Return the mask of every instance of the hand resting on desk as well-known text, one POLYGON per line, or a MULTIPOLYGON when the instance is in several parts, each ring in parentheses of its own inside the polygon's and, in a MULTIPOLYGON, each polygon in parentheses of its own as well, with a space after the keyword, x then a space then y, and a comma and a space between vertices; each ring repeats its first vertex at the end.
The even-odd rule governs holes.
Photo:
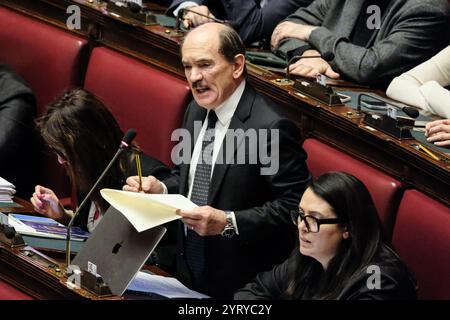
POLYGON ((433 143, 438 146, 445 147, 450 147, 450 119, 446 119, 442 120, 439 120, 427 123, 426 128, 425 136, 427 137, 427 141, 433 143))

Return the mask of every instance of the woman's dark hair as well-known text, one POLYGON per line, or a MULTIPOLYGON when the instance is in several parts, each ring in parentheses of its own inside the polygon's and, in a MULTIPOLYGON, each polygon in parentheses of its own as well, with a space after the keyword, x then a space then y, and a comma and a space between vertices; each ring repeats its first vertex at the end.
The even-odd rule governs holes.
POLYGON ((339 172, 330 172, 319 177, 310 183, 309 188, 313 193, 327 202, 332 208, 337 217, 345 222, 341 225, 346 227, 350 234, 349 238, 343 240, 336 255, 330 262, 325 272, 321 264, 313 258, 299 254, 297 268, 285 293, 285 298, 294 299, 305 295, 305 290, 309 291, 307 295, 314 299, 336 299, 342 291, 344 286, 355 278, 361 275, 361 272, 366 272, 366 268, 371 262, 375 254, 383 245, 383 238, 376 208, 368 190, 362 182, 350 174, 339 172), (310 288, 313 283, 315 288, 310 288), (310 281, 314 279, 318 281, 310 281))
MULTIPOLYGON (((47 145, 67 161, 66 167, 73 186, 75 186, 81 194, 87 194, 90 189, 114 155, 119 146, 123 133, 112 114, 97 97, 83 89, 74 89, 65 93, 55 101, 48 106, 47 113, 36 121, 43 139, 47 145)), ((129 154, 123 154, 121 158, 113 165, 99 186, 97 191, 93 193, 92 199, 104 212, 108 207, 107 203, 100 197, 99 189, 106 187, 120 187, 123 174, 128 162, 129 154)))

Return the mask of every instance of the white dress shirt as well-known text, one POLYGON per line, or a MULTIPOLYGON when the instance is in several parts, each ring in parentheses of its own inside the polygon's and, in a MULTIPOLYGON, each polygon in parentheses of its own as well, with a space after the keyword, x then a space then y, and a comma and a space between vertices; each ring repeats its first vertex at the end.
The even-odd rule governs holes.
MULTIPOLYGON (((233 93, 226 101, 216 108, 214 110, 216 113, 218 120, 215 127, 215 135, 213 153, 211 173, 211 179, 213 174, 215 164, 225 136, 230 124, 232 118, 242 97, 245 87, 246 82, 244 79, 233 93)), ((188 194, 188 198, 190 199, 192 191, 194 177, 202 146, 203 139, 208 123, 208 117, 207 115, 195 143, 190 165, 188 180, 189 189, 188 194)), ((231 212, 231 217, 236 233, 239 234, 234 212, 231 212)), ((168 191, 164 183, 161 183, 163 187, 163 193, 167 193, 168 191)))

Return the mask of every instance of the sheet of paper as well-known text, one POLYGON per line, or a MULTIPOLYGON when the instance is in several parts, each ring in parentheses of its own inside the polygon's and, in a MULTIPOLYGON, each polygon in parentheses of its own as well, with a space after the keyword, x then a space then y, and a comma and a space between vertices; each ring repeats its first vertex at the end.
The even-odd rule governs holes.
POLYGON ((0 178, 0 187, 15 188, 14 185, 5 179, 1 177, 0 178))
POLYGON ((198 206, 184 196, 177 194, 151 194, 135 193, 126 191, 110 189, 101 189, 101 195, 106 201, 125 216, 136 229, 139 233, 156 226, 181 218, 176 212, 178 209, 185 210, 191 210, 198 206))
POLYGON ((141 7, 143 5, 142 0, 128 0, 128 2, 133 2, 139 4, 141 7))
POLYGON ((183 285, 181 282, 174 278, 170 277, 165 277, 144 272, 139 272, 126 289, 139 292, 151 293, 155 293, 168 298, 187 298, 202 299, 209 298, 209 296, 200 293, 192 290, 183 285))

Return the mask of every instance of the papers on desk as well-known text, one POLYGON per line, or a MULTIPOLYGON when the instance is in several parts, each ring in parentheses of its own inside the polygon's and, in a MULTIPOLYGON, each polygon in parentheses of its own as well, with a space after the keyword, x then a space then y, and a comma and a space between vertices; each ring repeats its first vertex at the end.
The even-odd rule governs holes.
POLYGON ((135 228, 139 232, 141 232, 159 225, 181 218, 176 212, 178 209, 183 210, 191 210, 198 206, 184 196, 177 194, 150 194, 136 193, 125 191, 109 189, 101 189, 101 196, 112 206, 123 214, 135 228))
POLYGON ((13 197, 16 191, 14 185, 5 179, 1 177, 0 178, 0 202, 5 203, 13 203, 13 197))
MULTIPOLYGON (((66 239, 67 229, 65 226, 52 219, 44 217, 32 216, 16 214, 10 214, 8 218, 8 222, 19 234, 54 239, 66 239)), ((71 227, 71 238, 75 241, 83 241, 89 237, 90 234, 77 227, 71 227)))
POLYGON ((136 276, 132 281, 128 287, 127 290, 138 292, 158 294, 167 298, 178 298, 205 299, 210 297, 208 296, 192 290, 183 285, 181 282, 174 278, 170 277, 165 277, 144 272, 139 272, 136 276))

